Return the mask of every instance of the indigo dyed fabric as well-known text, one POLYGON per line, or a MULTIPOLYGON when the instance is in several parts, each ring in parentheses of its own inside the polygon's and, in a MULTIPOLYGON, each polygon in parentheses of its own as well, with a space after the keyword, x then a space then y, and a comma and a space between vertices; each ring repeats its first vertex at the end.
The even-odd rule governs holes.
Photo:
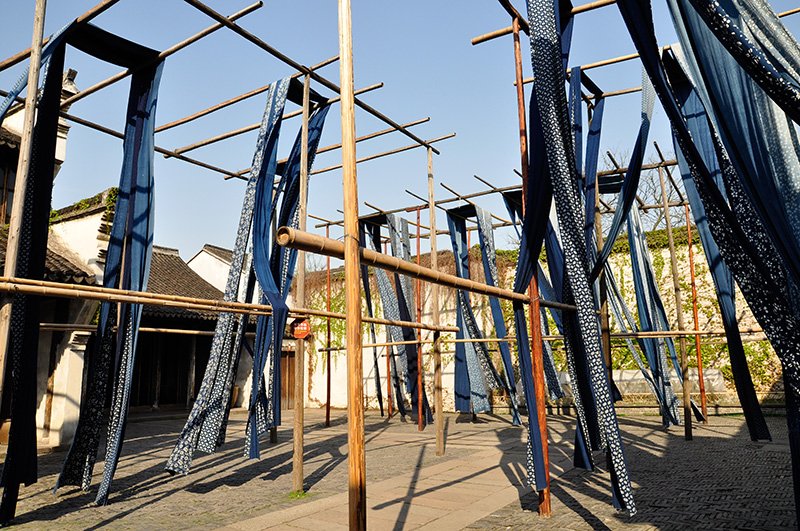
MULTIPOLYGON (((374 317, 374 311, 370 283, 369 269, 367 265, 362 264, 361 269, 361 274, 362 284, 368 317, 374 317)), ((379 407, 381 416, 384 416, 383 400, 382 393, 380 375, 380 370, 378 362, 378 347, 372 346, 373 356, 373 373, 379 407)), ((360 246, 366 248, 366 240, 368 231, 366 229, 364 221, 360 221, 359 232, 360 246)), ((374 323, 368 323, 373 344, 377 343, 377 337, 374 323)))
POLYGON ((577 306, 575 318, 576 331, 581 337, 590 374, 591 391, 596 401, 601 446, 606 452, 612 479, 613 500, 617 506, 632 513, 636 511, 606 370, 600 343, 600 335, 589 276, 589 266, 586 259, 586 243, 584 237, 584 215, 575 164, 575 149, 572 141, 566 97, 563 86, 563 43, 560 33, 559 15, 554 2, 546 0, 528 0, 528 20, 531 30, 531 57, 536 81, 534 85, 543 135, 547 162, 559 223, 564 254, 565 290, 577 306))
MULTIPOLYGON (((407 415, 405 404, 405 394, 403 390, 407 376, 407 360, 405 354, 405 344, 387 348, 387 354, 390 358, 390 378, 394 392, 393 396, 399 413, 403 416, 407 415)), ((400 320, 400 315, 397 296, 386 271, 379 268, 373 268, 383 311, 384 318, 392 320, 400 320)), ((385 223, 385 218, 378 223, 369 222, 364 224, 364 230, 369 231, 370 237, 366 239, 367 247, 380 253, 381 239, 380 227, 385 223)), ((398 342, 403 341, 403 333, 400 327, 390 325, 386 327, 389 342, 398 342)))
MULTIPOLYGON (((406 368, 407 372, 406 389, 410 396, 412 408, 412 415, 417 416, 419 395, 420 393, 423 401, 422 408, 425 423, 432 423, 433 419, 424 387, 424 377, 423 380, 423 388, 418 392, 418 381, 417 356, 422 355, 418 351, 418 343, 403 345, 407 364, 406 368)), ((386 217, 386 224, 389 230, 390 241, 392 250, 394 256, 407 261, 411 261, 410 239, 408 221, 389 213, 386 217)), ((415 321, 415 316, 412 312, 412 308, 415 308, 414 291, 411 278, 395 272, 395 289, 400 319, 407 321, 415 321)), ((416 330, 409 328, 401 327, 404 341, 417 341, 416 330)))
MULTIPOLYGON (((123 146, 123 160, 117 201, 105 269, 104 286, 139 291, 145 290, 149 270, 153 223, 153 129, 161 64, 157 58, 158 52, 115 36, 89 24, 70 26, 53 38, 43 54, 46 60, 45 90, 39 102, 23 224, 20 257, 16 276, 42 279, 51 194, 65 46, 69 44, 96 58, 135 70, 132 76, 123 146), (126 264, 124 274, 119 269, 123 260, 126 264)), ((108 325, 112 303, 104 303, 101 307, 101 319, 93 352, 89 354, 87 391, 82 402, 77 431, 58 483, 89 486, 103 422, 109 371, 114 370, 114 383, 108 428, 105 466, 97 502, 105 504, 120 452, 125 427, 141 305, 121 304, 120 331, 113 336, 108 325)), ((38 304, 32 299, 21 304, 14 303, 10 344, 12 367, 16 350, 38 344, 38 304), (31 340, 31 318, 36 320, 34 343, 24 343, 31 340)), ((13 516, 16 494, 9 496, 16 465, 27 466, 25 458, 16 455, 14 425, 19 429, 26 429, 28 414, 12 410, 13 422, 7 459, 2 482, 7 487, 0 510, 0 522, 13 516)), ((36 439, 34 430, 32 452, 34 463, 30 469, 35 476, 36 439)), ((27 356, 26 367, 33 368, 35 378, 35 356, 27 356)), ((24 380, 26 374, 23 370, 19 375, 24 380)), ((34 405, 29 415, 36 414, 34 405)))
MULTIPOLYGON (((491 411, 488 401, 487 385, 496 389, 501 388, 510 394, 513 422, 516 426, 520 423, 510 350, 506 342, 498 343, 504 370, 502 375, 497 371, 485 342, 455 343, 456 356, 455 363, 457 411, 470 412, 470 399, 473 413, 491 411)), ((491 215, 478 207, 468 205, 448 210, 447 215, 456 266, 456 276, 470 279, 466 219, 474 218, 477 222, 485 281, 488 285, 497 286, 499 281, 491 215)), ((471 306, 469 292, 457 289, 457 324, 459 331, 456 335, 458 339, 483 339, 471 306)), ((490 297, 489 301, 496 337, 505 339, 507 330, 498 298, 490 297)))
MULTIPOLYGON (((36 382, 40 313, 40 297, 14 294, 12 300, 5 384, 10 388, 10 413, 13 420, 10 427, 7 451, 0 480, 3 490, 0 506, 0 525, 7 525, 14 517, 21 484, 30 485, 37 481, 37 434, 35 418, 37 406, 36 382)), ((44 279, 49 212, 51 203, 57 130, 65 47, 58 41, 50 49, 47 56, 55 71, 51 74, 43 76, 44 89, 39 103, 32 141, 32 148, 26 196, 20 226, 19 255, 14 277, 44 279)), ((0 124, 3 119, 7 108, 0 108, 0 124)), ((18 94, 24 87, 24 83, 16 89, 18 94)), ((36 94, 35 86, 28 94, 36 94)))
MULTIPOLYGON (((770 38, 779 46, 762 46, 755 38, 749 18, 742 16, 736 3, 726 0, 715 5, 704 1, 673 1, 669 3, 674 23, 696 87, 737 174, 744 190, 786 265, 790 280, 796 285, 800 284, 800 149, 794 124, 800 122, 800 94, 797 77, 790 67, 791 55, 799 56, 797 42, 781 39, 780 31, 770 38)), ((781 25, 770 9, 765 9, 760 16, 781 25)))
MULTIPOLYGON (((259 457, 258 438, 270 428, 281 425, 280 379, 280 360, 284 331, 288 316, 288 308, 286 304, 295 271, 297 250, 278 245, 272 232, 273 220, 277 226, 299 227, 298 205, 301 182, 300 177, 300 162, 302 146, 302 130, 297 135, 277 186, 273 189, 274 176, 277 170, 277 146, 268 145, 264 155, 268 162, 264 177, 258 180, 256 187, 256 199, 253 220, 253 263, 262 296, 262 301, 268 301, 272 308, 272 315, 258 317, 252 379, 252 390, 245 441, 245 453, 251 458, 259 457), (269 371, 265 373, 269 362, 269 371)), ((308 169, 310 173, 329 107, 324 105, 316 107, 310 114, 308 126, 308 169)), ((298 80, 293 80, 296 90, 299 86, 298 80)))
POLYGON ((800 323, 786 294, 787 280, 779 274, 784 264, 774 259, 774 252, 761 237, 758 216, 751 216, 754 209, 736 178, 723 168, 723 173, 730 207, 718 189, 689 131, 659 58, 650 4, 631 0, 622 0, 617 3, 662 104, 672 124, 676 143, 695 184, 706 213, 710 230, 719 248, 721 256, 732 273, 751 309, 773 345, 782 363, 787 404, 787 420, 795 488, 795 504, 800 507, 800 397, 800 323))
MULTIPOLYGON (((725 331, 734 382, 752 440, 771 440, 770 433, 762 412, 749 370, 740 332, 735 302, 735 286, 732 274, 722 259, 719 249, 711 233, 703 204, 684 158, 675 144, 680 171, 698 232, 714 284, 725 331)), ((672 84, 680 101, 683 115, 702 158, 723 198, 727 198, 708 115, 697 93, 692 87, 679 60, 667 60, 665 64, 672 84)))
MULTIPOLYGON (((640 326, 641 331, 664 331, 663 322, 659 318, 664 310, 648 249, 644 231, 642 227, 638 207, 632 207, 627 219, 628 237, 632 268, 632 274, 640 326)), ((678 425, 679 421, 677 399, 670 382, 666 357, 667 341, 646 337, 639 340, 648 363, 655 388, 655 393, 660 405, 663 426, 667 427, 671 424, 678 425)), ((680 375, 680 367, 673 358, 673 367, 680 375)))
MULTIPOLYGON (((220 313, 212 342, 210 357, 200 388, 188 419, 166 465, 166 470, 172 473, 188 474, 194 454, 196 449, 209 453, 215 450, 225 410, 231 398, 226 392, 229 370, 240 353, 234 349, 233 334, 241 317, 231 313, 220 313)), ((258 136, 251 172, 247 182, 224 298, 227 302, 238 300, 243 269, 256 200, 256 186, 259 179, 263 178, 267 171, 263 163, 269 146, 276 145, 280 122, 288 90, 288 80, 284 79, 272 84, 267 94, 267 102, 258 136)))
POLYGON ((596 261, 593 266, 590 277, 592 281, 597 279, 611 253, 613 245, 620 233, 622 226, 626 219, 635 199, 641 175, 641 169, 646 149, 655 97, 652 85, 644 71, 642 73, 642 106, 640 127, 630 159, 620 194, 620 199, 617 203, 611 225, 603 246, 596 261))

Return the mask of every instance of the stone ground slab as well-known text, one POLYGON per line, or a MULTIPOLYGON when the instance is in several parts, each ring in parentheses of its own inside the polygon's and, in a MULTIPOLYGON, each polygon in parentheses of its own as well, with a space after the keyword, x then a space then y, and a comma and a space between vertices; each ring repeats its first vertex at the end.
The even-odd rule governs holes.
MULTIPOLYGON (((524 486, 525 430, 511 426, 507 416, 481 416, 480 422, 471 423, 468 416, 447 416, 447 456, 436 458, 433 430, 418 432, 415 424, 383 419, 371 411, 366 418, 368 528, 373 529, 695 529, 783 529, 796 527, 785 417, 768 418, 774 443, 751 443, 741 417, 712 417, 709 426, 695 426, 695 439, 684 442, 681 428, 663 432, 658 417, 620 417, 620 422, 639 513, 632 518, 611 508, 607 473, 573 469, 571 464, 574 418, 554 415, 548 418, 552 472, 553 518, 541 519, 535 512, 535 498, 524 486)), ((262 529, 340 529, 347 526, 347 441, 345 412, 335 412, 332 427, 323 428, 324 411, 307 409, 305 465, 307 496, 291 499, 291 413, 287 412, 276 444, 263 443, 261 460, 243 458, 244 415, 234 412, 226 443, 216 455, 199 455, 189 476, 172 478, 162 469, 184 420, 176 417, 129 423, 123 454, 107 507, 93 506, 94 494, 63 488, 56 497, 51 492, 65 454, 57 451, 40 457, 40 482, 22 490, 16 523, 21 529, 223 529, 243 531, 262 529)), ((94 489, 102 471, 102 463, 97 463, 94 489)))

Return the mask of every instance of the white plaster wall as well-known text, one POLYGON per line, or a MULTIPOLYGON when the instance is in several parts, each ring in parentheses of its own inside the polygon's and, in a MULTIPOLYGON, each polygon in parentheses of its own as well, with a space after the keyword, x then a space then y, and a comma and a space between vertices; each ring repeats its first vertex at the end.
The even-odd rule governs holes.
POLYGON ((214 287, 224 292, 230 268, 229 264, 210 254, 204 251, 201 251, 187 262, 190 268, 196 272, 201 277, 214 287))
POLYGON ((104 212, 102 210, 97 213, 59 222, 51 225, 50 230, 54 233, 81 259, 83 263, 88 265, 95 274, 98 282, 102 282, 102 268, 98 261, 98 255, 100 250, 107 248, 109 242, 98 239, 98 231, 101 225, 104 212))

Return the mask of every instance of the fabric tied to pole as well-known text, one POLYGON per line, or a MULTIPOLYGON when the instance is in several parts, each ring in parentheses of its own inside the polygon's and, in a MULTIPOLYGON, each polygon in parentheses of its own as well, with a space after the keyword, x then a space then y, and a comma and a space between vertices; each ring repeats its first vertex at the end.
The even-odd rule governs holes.
MULTIPOLYGON (((374 318, 374 312, 371 292, 369 270, 368 266, 362 264, 361 269, 361 276, 368 316, 374 318)), ((381 417, 384 416, 383 398, 382 394, 380 374, 378 359, 378 350, 376 346, 372 346, 373 356, 373 372, 376 391, 381 417)), ((368 232, 364 221, 360 221, 360 226, 359 235, 361 247, 366 248, 366 241, 368 232)), ((377 344, 377 337, 374 323, 369 323, 369 327, 373 344, 377 344)))
MULTIPOLYGON (((139 291, 146 289, 153 235, 153 127, 162 62, 157 59, 158 52, 118 37, 89 24, 67 27, 52 39, 43 53, 46 66, 45 89, 39 102, 34 136, 33 155, 25 200, 20 255, 16 276, 24 278, 42 278, 46 245, 60 104, 64 53, 67 43, 105 62, 133 69, 123 144, 123 161, 104 275, 104 286, 139 291)), ((113 303, 103 303, 95 341, 88 357, 87 390, 82 401, 77 430, 57 485, 79 485, 85 489, 89 488, 103 424, 109 374, 113 368, 114 381, 108 425, 105 467, 96 503, 105 504, 121 448, 125 429, 141 308, 139 304, 120 304, 118 317, 120 325, 116 333, 110 329, 113 303)), ((27 427, 26 418, 35 414, 35 403, 29 412, 13 411, 17 397, 12 399, 12 414, 14 419, 2 482, 6 487, 0 512, 0 523, 13 516, 16 495, 8 496, 14 485, 13 475, 17 466, 27 466, 25 458, 16 455, 15 430, 27 427)), ((24 299, 23 303, 14 302, 9 349, 13 366, 18 347, 36 352, 38 339, 32 344, 25 344, 33 331, 38 338, 38 303, 24 299), (34 331, 29 320, 35 311, 36 326, 34 331)), ((35 482, 36 439, 34 430, 32 445, 33 465, 30 469, 35 482)), ((26 378, 24 371, 12 378, 12 386, 26 378)), ((25 356, 33 361, 25 363, 35 371, 35 356, 25 356)), ((31 390, 36 390, 34 378, 31 390)))
POLYGON ((560 13, 555 2, 546 0, 527 0, 528 20, 531 31, 531 58, 536 80, 534 84, 538 109, 538 118, 543 133, 545 153, 560 230, 564 257, 565 294, 569 297, 565 302, 574 302, 577 309, 574 316, 575 333, 579 334, 590 374, 591 394, 595 397, 601 447, 605 451, 610 470, 614 505, 632 514, 636 511, 624 456, 621 439, 600 341, 600 334, 590 280, 584 229, 584 214, 575 163, 575 150, 570 128, 566 97, 563 87, 563 54, 564 44, 561 34, 560 13))
POLYGON ((590 279, 593 281, 597 279, 609 257, 614 244, 618 237, 636 196, 640 179, 642 165, 646 149, 655 97, 652 85, 646 73, 642 71, 642 100, 641 123, 633 151, 630 158, 612 221, 603 246, 590 274, 590 279))
MULTIPOLYGON (((711 233, 703 204, 700 198, 686 161, 675 144, 675 149, 685 190, 714 284, 725 331, 734 381, 752 441, 772 439, 760 406, 749 369, 739 328, 735 302, 735 286, 732 274, 721 257, 719 248, 711 233)), ((723 198, 727 198, 708 116, 698 94, 693 88, 679 60, 664 61, 670 80, 680 100, 683 116, 706 166, 723 198)))
POLYGON ((720 250, 720 254, 732 273, 754 315, 764 330, 782 363, 786 401, 788 432, 793 464, 796 506, 800 506, 800 399, 800 325, 787 292, 787 277, 781 261, 775 259, 776 253, 770 240, 764 238, 764 230, 732 166, 726 169, 721 151, 717 150, 730 206, 721 194, 692 137, 659 57, 650 3, 630 0, 619 0, 617 4, 664 109, 672 124, 679 155, 683 156, 705 210, 710 230, 720 250))
MULTIPOLYGON (((497 371, 484 342, 455 343, 456 409, 462 412, 485 412, 491 410, 486 385, 505 390, 509 395, 514 426, 520 424, 518 410, 513 366, 508 344, 502 341, 498 343, 503 365, 503 374, 497 371)), ((447 211, 447 216, 456 264, 456 275, 462 278, 470 279, 466 220, 472 218, 477 221, 485 280, 488 285, 497 286, 499 282, 491 215, 478 207, 467 205, 447 211)), ((457 322, 458 326, 457 339, 482 339, 482 335, 472 309, 468 292, 457 290, 457 322)), ((506 338, 506 328, 499 300, 491 296, 489 300, 496 337, 502 339, 506 338)))
MULTIPOLYGON (((627 220, 629 245, 632 269, 632 275, 636 297, 640 328, 644 331, 660 331, 661 316, 664 311, 647 246, 638 208, 633 206, 627 220)), ((656 338, 645 338, 639 340, 649 366, 656 397, 660 406, 663 426, 667 427, 671 424, 678 425, 679 421, 677 400, 669 379, 666 355, 666 341, 661 342, 656 338)), ((677 360, 673 359, 674 369, 680 374, 677 360)), ((618 302, 625 303, 618 298, 618 302)), ((623 321, 618 318, 618 323, 623 321)))

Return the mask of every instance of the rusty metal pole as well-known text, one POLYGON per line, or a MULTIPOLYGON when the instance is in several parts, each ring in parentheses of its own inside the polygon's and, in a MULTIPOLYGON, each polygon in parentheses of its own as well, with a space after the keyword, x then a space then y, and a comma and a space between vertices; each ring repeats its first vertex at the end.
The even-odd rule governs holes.
MULTIPOLYGON (((419 342, 417 346, 417 384, 418 406, 417 410, 418 422, 418 431, 423 431, 424 427, 424 420, 423 415, 424 411, 423 404, 423 383, 422 372, 423 368, 422 359, 422 330, 417 329, 417 334, 419 342)), ((417 265, 421 264, 420 244, 421 242, 421 229, 420 225, 421 221, 421 211, 419 207, 416 210, 416 229, 417 265)), ((421 306, 421 280, 417 279, 415 284, 416 290, 416 318, 417 322, 421 322, 422 307, 421 306)))
MULTIPOLYGON (((680 284, 672 230, 672 225, 669 210, 669 202, 663 168, 659 167, 657 169, 659 175, 662 193, 662 200, 668 240, 675 301, 678 330, 682 332, 685 330, 682 303, 682 290, 680 284)), ((692 441, 691 382, 689 378, 685 336, 681 335, 679 339, 680 351, 680 368, 683 380, 683 396, 684 424, 685 440, 692 441)))
MULTIPOLYGON (((529 307, 529 320, 532 362, 532 368, 537 404, 537 415, 540 431, 545 472, 546 487, 539 492, 538 509, 540 516, 547 517, 551 516, 550 481, 545 388, 543 354, 537 277, 534 272, 529 287, 530 302, 529 307)), ((528 160, 527 127, 525 113, 525 100, 522 70, 522 59, 519 33, 520 23, 518 18, 514 18, 512 28, 513 34, 518 112, 522 181, 523 191, 522 196, 523 216, 526 210, 526 195, 528 184, 528 160)))
MULTIPOLYGON (((690 270, 692 294, 693 312, 694 327, 696 332, 699 332, 699 322, 698 299, 696 283, 696 276, 694 258, 689 204, 684 204, 685 210, 688 244, 688 250, 690 270)), ((703 366, 700 334, 695 334, 695 340, 696 356, 698 371, 698 379, 701 402, 701 410, 704 417, 703 423, 708 424, 707 400, 703 372, 703 366)))
MULTIPOLYGON (((22 218, 26 193, 28 176, 32 154, 32 143, 36 110, 36 96, 39 79, 46 8, 46 0, 36 0, 35 6, 29 69, 27 85, 28 89, 24 107, 24 117, 15 182, 16 188, 13 200, 7 239, 7 247, 4 268, 4 276, 9 277, 16 276, 17 262, 20 244, 22 218)), ((9 337, 12 300, 10 296, 4 295, 0 309, 0 401, 2 401, 9 337)))
MULTIPOLYGON (((331 391, 331 340, 331 318, 327 316, 326 323, 326 374, 326 405, 325 426, 330 427, 330 413, 331 391)), ((326 300, 326 311, 331 312, 331 259, 329 255, 326 259, 327 276, 326 281, 327 285, 326 300)), ((330 238, 330 225, 326 226, 326 237, 330 238)))
MULTIPOLYGON (((388 418, 391 418, 393 414, 393 395, 391 379, 391 358, 393 350, 390 346, 386 346, 386 364, 387 370, 386 374, 387 382, 388 413, 388 418)), ((387 343, 392 341, 388 327, 386 328, 387 343)), ((388 254, 387 242, 384 242, 383 249, 384 254, 388 254)))
POLYGON ((339 0, 339 35, 342 153, 345 264, 346 328, 348 408, 348 472, 349 528, 357 531, 366 530, 366 470, 364 440, 364 413, 362 405, 363 391, 363 367, 361 303, 358 204, 355 133, 352 32, 351 0, 339 0))

